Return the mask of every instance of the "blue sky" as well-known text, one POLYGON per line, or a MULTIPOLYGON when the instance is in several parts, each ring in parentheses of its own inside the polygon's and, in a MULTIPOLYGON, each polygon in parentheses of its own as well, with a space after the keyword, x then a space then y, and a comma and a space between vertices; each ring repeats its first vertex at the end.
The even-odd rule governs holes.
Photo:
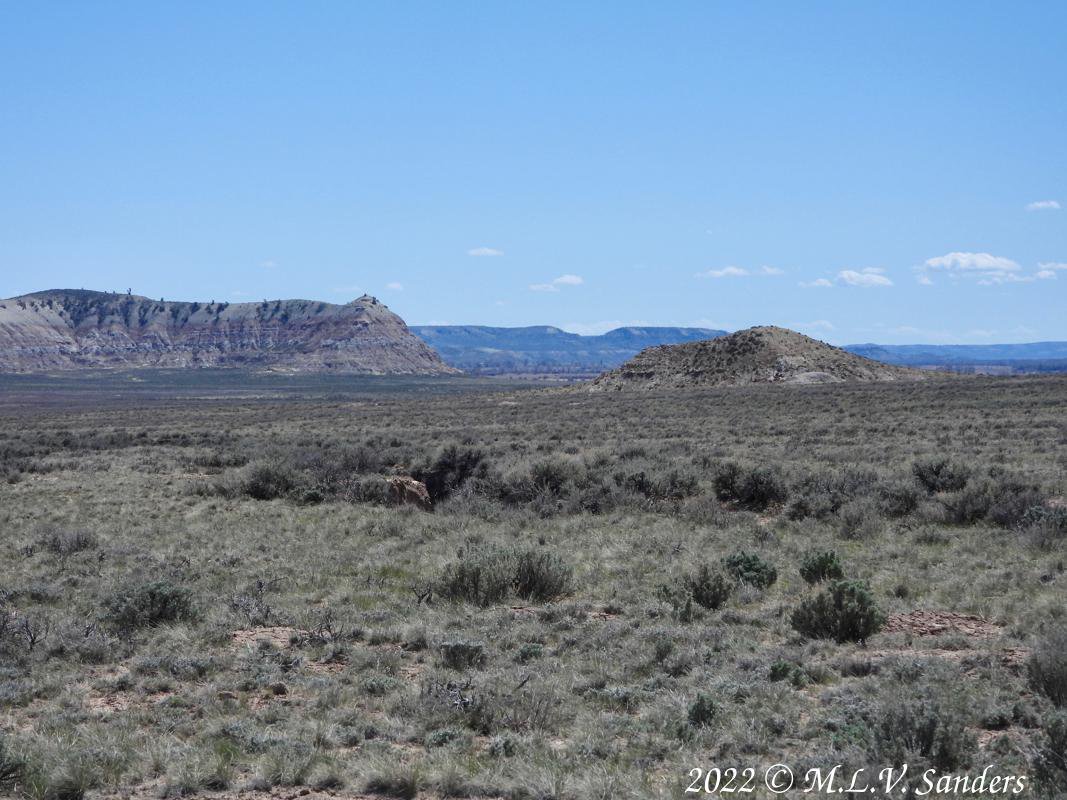
POLYGON ((550 324, 595 333, 618 324, 787 325, 835 342, 975 342, 1067 339, 1067 3, 783 3, 363 3, 310 3, 6 3, 0 15, 0 297, 57 287, 114 289, 170 299, 229 300, 300 297, 343 302, 368 291, 413 323, 550 324))

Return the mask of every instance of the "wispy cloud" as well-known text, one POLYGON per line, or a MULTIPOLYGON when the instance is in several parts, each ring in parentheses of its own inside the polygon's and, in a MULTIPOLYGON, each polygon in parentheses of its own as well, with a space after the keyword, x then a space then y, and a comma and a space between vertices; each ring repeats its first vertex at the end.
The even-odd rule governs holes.
POLYGON ((983 272, 993 271, 1002 272, 1015 272, 1021 270, 1021 266, 1013 260, 983 252, 952 252, 942 256, 928 259, 923 263, 927 269, 938 270, 968 272, 966 271, 983 272))
POLYGON ((266 269, 272 269, 278 266, 277 262, 273 260, 265 260, 260 262, 259 267, 266 269))
POLYGON ((537 292, 558 292, 561 286, 576 286, 581 285, 585 282, 580 276, 569 274, 564 274, 547 283, 531 284, 528 289, 537 292))
POLYGON ((753 272, 745 268, 732 265, 717 269, 710 269, 696 274, 696 278, 708 278, 715 279, 737 277, 744 277, 752 275, 771 276, 779 276, 785 274, 785 271, 779 268, 767 265, 762 266, 753 272))
POLYGON ((581 285, 584 283, 583 279, 579 276, 571 274, 566 274, 554 279, 553 283, 557 285, 565 285, 570 286, 581 285))
POLYGON ((804 282, 800 282, 798 285, 805 288, 830 288, 834 285, 829 279, 823 278, 819 278, 812 281, 804 282))
POLYGON ((710 269, 704 272, 697 273, 696 277, 701 278, 708 278, 717 279, 729 277, 743 277, 749 274, 747 270, 736 266, 727 266, 720 269, 710 269))
POLYGON ((1060 210, 1062 205, 1056 200, 1043 200, 1029 203, 1025 206, 1027 211, 1060 210))
POLYGON ((504 251, 496 248, 482 246, 470 249, 466 252, 468 256, 481 257, 498 257, 504 255, 504 251))
POLYGON ((1042 263, 1034 274, 1023 274, 1023 267, 1012 259, 987 253, 953 252, 946 255, 928 259, 916 269, 920 272, 919 282, 928 285, 933 283, 930 273, 942 272, 955 279, 962 277, 976 280, 979 285, 998 285, 1010 283, 1030 283, 1036 280, 1054 277, 1057 270, 1065 265, 1053 263, 1042 263))
POLYGON ((839 272, 837 278, 839 282, 851 286, 868 288, 893 286, 893 282, 883 274, 884 270, 877 268, 866 268, 860 271, 852 270, 843 270, 839 272))
POLYGON ((392 291, 403 291, 404 287, 400 282, 391 282, 386 285, 385 289, 392 291))

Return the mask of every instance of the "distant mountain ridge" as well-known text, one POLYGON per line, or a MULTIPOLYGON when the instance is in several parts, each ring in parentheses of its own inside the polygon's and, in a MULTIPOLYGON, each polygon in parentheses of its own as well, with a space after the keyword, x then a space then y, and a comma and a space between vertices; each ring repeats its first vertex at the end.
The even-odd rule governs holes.
POLYGON ((403 320, 375 298, 365 295, 345 305, 306 300, 279 300, 254 303, 177 302, 152 299, 136 295, 77 290, 47 290, 0 301, 0 372, 19 372, 96 367, 265 367, 301 371, 333 371, 363 374, 449 375, 458 371, 444 364, 436 352, 410 333, 403 320))
POLYGON ((842 348, 850 352, 887 363, 911 366, 939 365, 1012 364, 1019 362, 1051 362, 1067 360, 1067 342, 1059 341, 1013 344, 963 345, 883 345, 870 343, 847 345, 842 348))
POLYGON ((738 386, 754 384, 814 384, 895 381, 919 381, 934 377, 932 372, 885 364, 859 356, 791 330, 774 326, 758 326, 709 340, 647 348, 618 368, 603 373, 587 386, 589 390, 638 390, 738 386))
POLYGON ((622 363, 647 347, 708 339, 723 335, 726 331, 701 328, 632 326, 618 328, 599 335, 579 335, 551 326, 508 327, 435 325, 412 325, 409 330, 439 352, 447 364, 473 374, 520 374, 593 375, 622 363))
MULTIPOLYGON (((468 325, 412 325, 411 331, 438 351, 446 363, 473 374, 538 374, 577 377, 594 375, 621 365, 647 347, 712 339, 726 335, 727 331, 715 329, 659 326, 622 327, 600 335, 579 335, 551 326, 499 327, 468 325)), ((1067 342, 1050 341, 1024 344, 954 345, 883 345, 866 343, 842 346, 842 350, 880 362, 902 366, 977 371, 1030 372, 1067 371, 1067 342)))

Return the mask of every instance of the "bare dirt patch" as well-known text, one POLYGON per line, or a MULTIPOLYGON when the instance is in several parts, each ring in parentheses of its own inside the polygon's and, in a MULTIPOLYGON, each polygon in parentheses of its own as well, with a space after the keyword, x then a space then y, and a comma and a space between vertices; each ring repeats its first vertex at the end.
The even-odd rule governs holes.
POLYGON ((259 642, 266 641, 278 648, 288 647, 294 638, 298 639, 305 633, 293 627, 281 626, 271 626, 237 630, 232 633, 232 642, 239 647, 256 647, 259 642))
POLYGON ((883 633, 902 633, 917 636, 936 636, 950 634, 958 634, 969 637, 982 638, 989 638, 997 636, 1002 632, 1000 627, 978 616, 946 611, 928 610, 918 610, 906 613, 891 615, 882 629, 883 633))

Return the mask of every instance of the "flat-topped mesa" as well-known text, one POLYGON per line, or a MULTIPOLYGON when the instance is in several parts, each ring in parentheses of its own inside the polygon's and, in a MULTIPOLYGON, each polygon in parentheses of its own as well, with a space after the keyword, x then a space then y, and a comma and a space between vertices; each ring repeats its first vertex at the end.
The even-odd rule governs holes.
POLYGON ((792 330, 774 326, 758 326, 709 340, 647 348, 618 368, 604 373, 587 386, 592 390, 675 388, 705 386, 735 386, 759 383, 779 383, 798 384, 922 380, 930 376, 928 372, 885 364, 855 355, 792 330))
POLYGON ((173 302, 134 295, 80 290, 51 290, 0 301, 0 372, 18 372, 80 368, 268 367, 298 371, 333 371, 363 374, 444 375, 459 372, 443 363, 437 353, 410 332, 402 319, 373 297, 365 295, 345 305, 298 299, 238 303, 216 302, 173 302))

